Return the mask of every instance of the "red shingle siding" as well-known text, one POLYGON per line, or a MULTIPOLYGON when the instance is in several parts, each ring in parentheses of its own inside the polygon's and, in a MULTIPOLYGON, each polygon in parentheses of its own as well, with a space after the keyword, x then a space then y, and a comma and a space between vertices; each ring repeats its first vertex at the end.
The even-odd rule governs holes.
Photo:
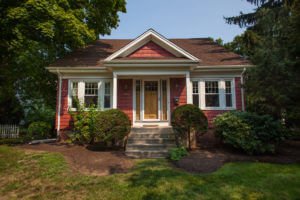
POLYGON ((119 78, 117 86, 118 86, 117 92, 118 90, 117 97, 117 108, 121 109, 122 111, 126 113, 131 121, 132 123, 133 117, 133 83, 132 85, 133 81, 132 79, 120 79, 119 78))
POLYGON ((209 127, 212 128, 213 126, 213 121, 216 116, 221 114, 228 111, 223 110, 203 110, 204 113, 207 118, 209 127))
POLYGON ((183 105, 187 103, 186 88, 186 79, 184 78, 171 78, 170 81, 170 97, 171 111, 173 111, 176 107, 174 100, 175 97, 179 97, 179 105, 183 105))
MULTIPOLYGON (((62 88, 61 97, 61 104, 60 121, 60 129, 62 130, 66 129, 70 129, 70 125, 71 117, 68 112, 68 79, 63 79, 62 81, 62 85, 61 90, 62 88)), ((57 104, 57 111, 58 109, 58 102, 57 104)), ((57 103, 58 101, 58 96, 57 98, 57 103)), ((57 129, 57 125, 56 123, 56 127, 57 129)))
POLYGON ((241 87, 241 78, 239 77, 235 77, 235 88, 236 102, 236 106, 237 110, 242 110, 242 102, 241 87))
POLYGON ((144 58, 146 57, 157 58, 171 57, 175 57, 175 56, 158 45, 153 42, 149 42, 143 46, 127 57, 134 58, 144 58))

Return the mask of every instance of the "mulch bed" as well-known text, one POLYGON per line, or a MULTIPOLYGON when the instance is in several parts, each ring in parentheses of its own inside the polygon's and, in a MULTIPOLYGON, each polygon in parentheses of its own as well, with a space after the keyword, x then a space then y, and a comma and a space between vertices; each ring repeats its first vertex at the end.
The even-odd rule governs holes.
POLYGON ((123 151, 119 150, 96 151, 90 150, 83 146, 77 145, 66 144, 58 143, 53 143, 49 144, 25 145, 19 146, 20 148, 31 151, 36 151, 57 152, 62 154, 70 165, 73 170, 84 174, 91 175, 96 175, 101 176, 108 175, 116 173, 121 173, 126 172, 133 167, 134 163, 133 159, 126 157, 123 151))
POLYGON ((263 162, 285 164, 300 163, 300 141, 288 141, 279 146, 275 155, 256 155, 252 156, 244 154, 235 150, 224 145, 219 141, 215 138, 212 129, 208 133, 200 137, 199 138, 198 148, 190 153, 190 155, 175 163, 176 166, 180 168, 190 172, 203 173, 209 173, 215 171, 221 167, 228 162, 251 161, 263 162))

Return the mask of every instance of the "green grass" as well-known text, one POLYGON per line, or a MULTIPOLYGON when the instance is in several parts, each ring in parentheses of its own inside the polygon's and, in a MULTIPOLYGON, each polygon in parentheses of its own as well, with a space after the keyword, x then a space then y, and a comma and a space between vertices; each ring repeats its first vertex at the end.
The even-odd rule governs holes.
POLYGON ((66 163, 62 155, 57 153, 25 153, 12 147, 0 146, 0 197, 6 197, 10 199, 112 199, 118 200, 123 199, 133 200, 138 199, 222 199, 300 199, 300 165, 284 165, 260 163, 229 163, 216 172, 211 174, 190 174, 174 168, 164 159, 146 160, 137 160, 135 167, 129 173, 123 174, 117 174, 104 177, 88 176, 72 172, 66 163))

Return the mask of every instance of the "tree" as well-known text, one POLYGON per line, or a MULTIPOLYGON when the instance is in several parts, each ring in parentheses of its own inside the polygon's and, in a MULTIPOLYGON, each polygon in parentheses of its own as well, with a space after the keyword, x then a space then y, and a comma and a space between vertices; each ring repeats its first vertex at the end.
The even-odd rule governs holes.
POLYGON ((254 12, 246 14, 242 13, 238 16, 226 18, 226 21, 231 24, 236 24, 242 27, 247 27, 245 33, 235 38, 233 42, 225 45, 228 48, 236 52, 249 57, 256 67, 248 71, 246 78, 245 90, 246 88, 248 110, 261 114, 269 114, 278 119, 284 119, 288 127, 299 127, 300 113, 300 71, 299 67, 300 35, 299 25, 300 17, 300 0, 249 0, 247 1, 258 6, 254 12))
POLYGON ((14 119, 16 112, 21 117, 24 112, 23 105, 41 104, 55 108, 56 84, 56 77, 44 68, 56 59, 61 57, 77 48, 82 47, 98 38, 100 34, 110 34, 111 29, 117 27, 119 21, 118 12, 126 12, 125 4, 125 0, 81 0, 77 1, 71 0, 41 0, 37 1, 33 0, 0 0, 0 82, 5 84, 0 86, 0 103, 1 107, 11 107, 20 108, 13 112, 4 108, 0 110, 0 120, 5 119, 7 120, 12 119, 16 121, 20 119, 14 119))

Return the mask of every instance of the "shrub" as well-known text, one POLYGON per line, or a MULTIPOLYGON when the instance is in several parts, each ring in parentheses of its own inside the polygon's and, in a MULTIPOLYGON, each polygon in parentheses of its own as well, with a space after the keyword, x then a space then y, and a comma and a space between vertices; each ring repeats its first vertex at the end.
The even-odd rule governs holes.
POLYGON ((169 153, 170 157, 170 159, 174 161, 178 161, 182 159, 184 157, 188 155, 188 152, 185 147, 182 146, 180 147, 170 149, 169 153))
POLYGON ((39 121, 37 122, 33 122, 29 125, 28 129, 28 133, 33 137, 31 138, 38 139, 43 139, 48 138, 50 137, 51 129, 52 129, 50 124, 46 122, 39 121))
POLYGON ((77 104, 77 111, 75 112, 69 112, 72 117, 73 121, 73 133, 70 137, 71 141, 74 142, 78 142, 84 144, 92 144, 94 143, 95 135, 96 135, 95 130, 96 119, 98 114, 102 111, 98 111, 95 106, 91 106, 87 109, 79 104, 77 104))
POLYGON ((124 137, 128 135, 130 131, 131 125, 130 121, 128 117, 125 113, 118 109, 111 109, 102 112, 98 115, 96 119, 95 130, 95 139, 98 141, 107 143, 109 142, 113 145, 118 145, 122 144, 124 137))
POLYGON ((176 143, 178 147, 183 144, 183 140, 187 139, 188 143, 188 148, 191 149, 191 133, 192 131, 196 133, 203 133, 207 130, 208 124, 207 119, 203 112, 196 106, 191 104, 188 104, 177 107, 172 114, 172 118, 171 122, 175 133, 176 143))
POLYGON ((214 123, 216 129, 215 132, 216 136, 222 139, 223 142, 232 146, 235 148, 244 150, 248 154, 270 153, 274 153, 275 151, 276 144, 284 140, 287 136, 286 132, 280 122, 275 120, 271 116, 265 115, 258 115, 253 113, 233 111, 225 113, 215 118, 214 123))

